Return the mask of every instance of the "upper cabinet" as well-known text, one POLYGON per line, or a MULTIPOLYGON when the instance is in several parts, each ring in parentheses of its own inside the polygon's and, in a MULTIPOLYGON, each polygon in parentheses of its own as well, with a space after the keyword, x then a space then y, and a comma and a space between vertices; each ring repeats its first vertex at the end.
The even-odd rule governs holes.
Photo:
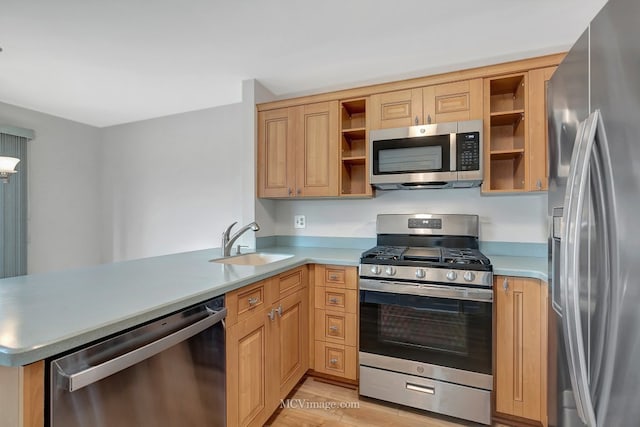
POLYGON ((483 83, 482 79, 478 79, 468 80, 425 87, 423 90, 423 124, 482 119, 482 115, 483 107, 482 103, 483 83))
POLYGON ((370 99, 371 103, 371 113, 370 117, 371 125, 371 129, 378 129, 404 127, 422 124, 422 89, 418 88, 377 94, 372 95, 370 99))
POLYGON ((529 191, 546 191, 548 188, 548 128, 547 103, 547 85, 557 66, 533 70, 529 72, 529 103, 530 109, 529 146, 530 162, 529 175, 527 180, 529 191))
POLYGON ((444 122, 477 119, 482 119, 482 96, 483 88, 482 79, 473 79, 412 89, 371 95, 371 129, 379 129, 411 126, 444 122))
POLYGON ((311 197, 329 197, 338 195, 338 101, 333 101, 278 109, 260 112, 258 118, 258 196, 270 198, 311 197))
POLYGON ((547 189, 547 142, 546 89, 548 82, 556 67, 546 67, 525 72, 488 78, 484 81, 484 145, 485 149, 484 160, 485 170, 482 191, 488 193, 542 191, 547 189))
POLYGON ((458 121, 482 119, 484 124, 483 147, 483 163, 484 175, 482 190, 484 194, 547 190, 547 152, 546 86, 557 65, 563 59, 564 53, 438 75, 272 102, 258 105, 257 166, 257 194, 263 198, 344 198, 373 197, 373 191, 370 183, 369 130, 458 121))

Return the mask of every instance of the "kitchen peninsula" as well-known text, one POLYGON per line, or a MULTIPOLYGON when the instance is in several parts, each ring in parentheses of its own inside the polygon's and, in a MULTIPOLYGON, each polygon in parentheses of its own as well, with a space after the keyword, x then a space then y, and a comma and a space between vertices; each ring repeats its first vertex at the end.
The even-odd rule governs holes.
MULTIPOLYGON (((293 254, 291 258, 260 266, 227 265, 207 262, 221 254, 217 248, 135 260, 69 271, 17 277, 0 280, 0 378, 3 396, 0 407, 5 416, 0 422, 1 426, 29 425, 18 422, 28 390, 22 390, 23 381, 29 380, 31 385, 39 385, 40 395, 30 403, 42 408, 43 400, 44 378, 21 378, 22 367, 176 311, 189 306, 305 264, 358 265, 361 249, 298 247, 274 247, 262 250, 268 252, 293 254)), ((546 279, 546 260, 542 258, 492 256, 495 273, 546 279)), ((24 406, 25 415, 29 410, 24 406)))

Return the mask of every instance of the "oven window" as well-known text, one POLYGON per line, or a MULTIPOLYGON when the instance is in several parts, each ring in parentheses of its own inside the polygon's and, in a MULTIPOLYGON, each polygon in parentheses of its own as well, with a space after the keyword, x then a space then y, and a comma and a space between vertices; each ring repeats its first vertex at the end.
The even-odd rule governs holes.
POLYGON ((450 172, 450 134, 429 136, 393 139, 389 140, 372 140, 373 153, 372 166, 375 174, 429 173, 434 172, 450 172))
POLYGON ((360 350, 369 353, 382 355, 487 374, 491 374, 492 332, 492 306, 490 302, 481 302, 369 291, 360 291, 360 350))
POLYGON ((419 147, 401 148, 380 150, 379 154, 378 165, 379 171, 383 173, 442 170, 442 146, 424 146, 419 147))

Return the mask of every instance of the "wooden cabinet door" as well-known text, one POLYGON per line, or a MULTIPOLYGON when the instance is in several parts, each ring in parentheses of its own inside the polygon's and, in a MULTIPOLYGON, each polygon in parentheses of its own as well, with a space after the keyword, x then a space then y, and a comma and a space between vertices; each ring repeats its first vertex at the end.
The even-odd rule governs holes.
POLYGON ((483 100, 482 96, 483 90, 483 79, 477 79, 430 86, 423 88, 423 123, 428 124, 455 121, 482 119, 483 111, 483 100))
POLYGON ((257 163, 258 175, 258 197, 289 197, 294 195, 295 175, 295 162, 294 125, 293 108, 282 108, 275 110, 263 111, 258 114, 258 159, 257 163))
POLYGON ((422 88, 413 89, 390 92, 371 95, 370 100, 371 112, 370 119, 371 129, 379 129, 411 126, 416 125, 423 124, 422 101, 422 88))
POLYGON ((277 332, 272 342, 273 346, 271 350, 277 361, 274 371, 270 375, 272 379, 278 386, 278 398, 285 398, 306 372, 309 366, 308 317, 309 319, 307 287, 282 299, 275 307, 277 314, 276 322, 277 326, 277 332))
POLYGON ((557 67, 546 67, 548 68, 537 69, 529 71, 529 117, 530 121, 529 130, 529 145, 528 149, 529 163, 527 182, 527 187, 528 191, 544 191, 548 189, 548 162, 547 158, 548 136, 547 103, 547 86, 550 79, 557 67))
POLYGON ((546 327, 547 323, 546 304, 547 287, 537 279, 497 276, 493 278, 496 306, 495 399, 497 412, 541 422, 546 425, 546 374, 547 342, 546 327))
POLYGON ((338 138, 339 134, 338 121, 338 101, 332 101, 301 106, 295 108, 296 177, 295 197, 315 197, 338 196, 339 192, 338 186, 339 176, 339 149, 338 138))
POLYGON ((227 425, 234 426, 262 426, 272 412, 273 389, 268 382, 271 355, 268 343, 273 340, 271 325, 265 310, 261 310, 246 320, 227 328, 226 340, 227 366, 227 425))

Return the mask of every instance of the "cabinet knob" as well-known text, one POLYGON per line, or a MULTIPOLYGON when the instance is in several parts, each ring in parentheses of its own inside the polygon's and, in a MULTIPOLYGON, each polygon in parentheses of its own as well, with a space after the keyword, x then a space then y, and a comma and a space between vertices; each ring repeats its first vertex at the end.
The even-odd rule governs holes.
POLYGON ((337 281, 338 280, 338 276, 334 275, 330 275, 329 278, 329 279, 333 281, 337 281))
POLYGON ((430 114, 428 114, 427 117, 427 124, 431 124, 432 122, 432 120, 430 114))
POLYGON ((249 297, 248 300, 249 305, 251 306, 255 306, 259 301, 259 299, 254 297, 249 297))
POLYGON ((334 297, 333 297, 329 299, 329 303, 332 304, 338 304, 338 299, 334 297))
POLYGON ((416 126, 417 125, 419 124, 419 120, 418 116, 415 116, 414 122, 416 126))
POLYGON ((301 189, 297 189, 297 192, 296 192, 299 197, 301 194, 301 189))
POLYGON ((281 305, 280 304, 276 310, 275 308, 275 312, 280 316, 278 317, 282 317, 282 314, 283 310, 281 305))
POLYGON ((272 309, 267 313, 267 315, 271 321, 274 321, 275 319, 275 311, 276 310, 272 309))
POLYGON ((542 184, 541 179, 538 179, 536 182, 536 186, 537 190, 541 190, 542 188, 542 184))
POLYGON ((508 291, 509 285, 508 280, 505 276, 503 283, 503 288, 506 294, 508 291))
POLYGON ((329 330, 333 332, 337 332, 339 328, 337 327, 339 326, 331 325, 333 326, 329 326, 329 330))
POLYGON ((329 360, 329 363, 332 365, 336 365, 338 362, 339 361, 335 358, 333 358, 329 360))
POLYGON ((292 188, 288 188, 288 195, 291 196, 293 195, 293 191, 292 188))

